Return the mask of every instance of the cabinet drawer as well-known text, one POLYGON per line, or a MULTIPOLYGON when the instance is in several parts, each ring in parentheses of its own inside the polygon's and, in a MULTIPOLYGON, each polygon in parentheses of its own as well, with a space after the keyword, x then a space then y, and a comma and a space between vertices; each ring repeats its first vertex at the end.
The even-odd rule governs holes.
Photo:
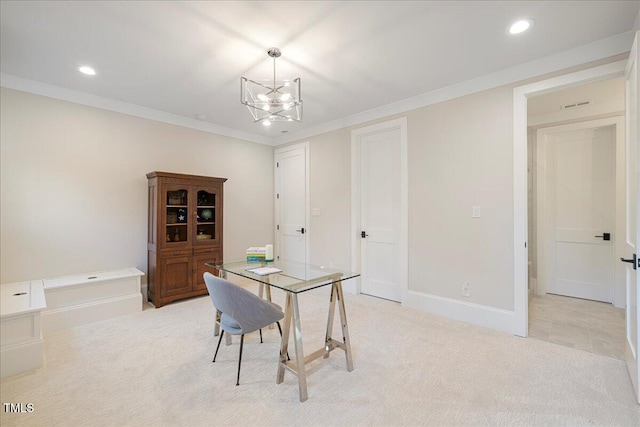
POLYGON ((191 256, 192 254, 192 250, 191 248, 188 248, 184 249, 164 249, 160 251, 161 256, 165 257, 178 256, 191 256))
POLYGON ((212 258, 219 259, 220 249, 219 247, 209 247, 207 248, 193 248, 193 255, 216 255, 212 258))

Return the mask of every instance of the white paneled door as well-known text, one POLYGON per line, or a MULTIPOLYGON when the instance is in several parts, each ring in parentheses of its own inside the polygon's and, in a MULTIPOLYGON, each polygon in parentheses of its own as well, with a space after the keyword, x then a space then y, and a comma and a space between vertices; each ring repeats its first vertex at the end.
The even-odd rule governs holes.
POLYGON ((308 175, 308 144, 303 144, 276 150, 275 154, 276 218, 276 256, 282 261, 307 262, 307 242, 308 238, 307 217, 308 175))
POLYGON ((360 136, 360 167, 361 221, 361 293, 396 301, 401 301, 402 296, 400 266, 401 261, 400 242, 401 214, 401 132, 399 128, 360 136))
POLYGON ((547 292, 556 294, 607 302, 614 302, 614 278, 615 202, 615 126, 589 128, 587 123, 568 131, 563 126, 539 131, 539 141, 545 145, 546 156, 545 215, 545 236, 546 270, 545 279, 547 292))
POLYGON ((623 261, 630 261, 627 265, 627 275, 626 288, 627 296, 626 319, 626 341, 625 358, 638 402, 640 402, 640 393, 639 389, 640 377, 638 361, 639 360, 640 320, 638 316, 638 308, 640 304, 640 294, 638 290, 638 276, 640 269, 638 269, 636 257, 640 233, 638 225, 639 203, 638 191, 640 179, 638 172, 639 159, 638 140, 640 125, 638 103, 638 67, 637 62, 639 45, 638 34, 637 32, 625 72, 626 86, 626 130, 627 166, 626 182, 627 188, 627 233, 626 238, 629 252, 623 261))

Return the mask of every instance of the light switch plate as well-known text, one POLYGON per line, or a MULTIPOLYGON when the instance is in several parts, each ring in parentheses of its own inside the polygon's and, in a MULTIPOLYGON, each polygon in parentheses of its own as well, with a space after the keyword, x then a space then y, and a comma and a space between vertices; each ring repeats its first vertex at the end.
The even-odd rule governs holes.
POLYGON ((475 218, 480 218, 480 206, 473 206, 472 209, 472 217, 475 218))
POLYGON ((320 208, 312 208, 312 216, 320 216, 320 208))

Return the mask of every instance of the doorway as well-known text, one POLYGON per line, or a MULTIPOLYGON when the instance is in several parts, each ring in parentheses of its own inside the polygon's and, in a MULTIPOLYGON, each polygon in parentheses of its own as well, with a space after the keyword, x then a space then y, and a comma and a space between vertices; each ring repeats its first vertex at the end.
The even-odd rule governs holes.
POLYGON ((624 309, 625 271, 615 257, 625 253, 624 136, 624 79, 617 78, 561 90, 529 99, 528 166, 529 301, 528 330, 531 337, 590 352, 624 360, 624 309))

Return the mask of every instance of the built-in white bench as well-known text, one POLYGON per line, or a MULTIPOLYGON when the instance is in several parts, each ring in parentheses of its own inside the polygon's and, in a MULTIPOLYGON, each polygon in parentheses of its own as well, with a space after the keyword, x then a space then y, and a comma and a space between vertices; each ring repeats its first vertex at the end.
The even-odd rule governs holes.
POLYGON ((5 284, 0 287, 0 378, 41 367, 43 363, 43 344, 41 326, 41 311, 46 305, 43 284, 41 280, 36 281, 5 284))
POLYGON ((6 284, 0 286, 1 309, 0 313, 1 333, 1 377, 7 376, 41 367, 43 363, 42 333, 46 333, 142 311, 143 303, 141 288, 141 277, 145 274, 136 268, 124 269, 39 280, 6 284))
POLYGON ((69 276, 43 280, 47 308, 42 311, 44 333, 51 332, 76 326, 134 313, 142 310, 141 277, 145 274, 134 267, 125 269, 69 276))

